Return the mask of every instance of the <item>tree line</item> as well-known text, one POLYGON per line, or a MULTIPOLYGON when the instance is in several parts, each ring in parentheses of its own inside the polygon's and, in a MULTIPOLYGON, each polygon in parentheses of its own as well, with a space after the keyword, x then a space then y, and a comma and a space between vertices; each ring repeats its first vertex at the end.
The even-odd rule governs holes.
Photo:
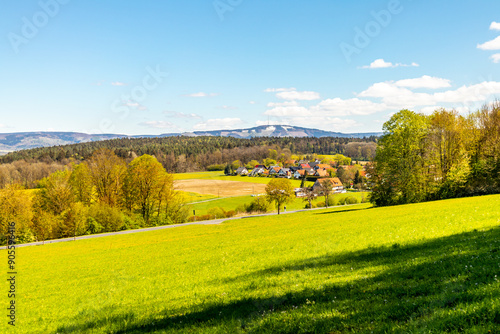
POLYGON ((430 116, 408 110, 402 110, 394 115, 383 126, 384 135, 380 138, 373 165, 369 171, 373 188, 371 202, 377 205, 392 205, 467 196, 500 193, 500 105, 498 101, 484 106, 479 110, 466 116, 460 115, 457 111, 441 109, 436 111, 430 116))
POLYGON ((63 163, 71 159, 81 161, 89 158, 97 149, 106 148, 112 151, 120 158, 129 159, 146 154, 155 156, 168 172, 205 171, 209 165, 224 164, 236 160, 246 163, 254 159, 260 161, 267 157, 269 149, 277 150, 280 154, 343 154, 358 160, 368 160, 374 157, 377 137, 370 137, 362 139, 357 138, 327 137, 318 138, 268 137, 259 137, 248 139, 209 136, 197 137, 175 136, 173 137, 138 138, 125 138, 42 148, 37 148, 13 152, 0 157, 0 164, 6 164, 21 160, 31 163, 38 162, 49 164, 56 162, 63 163))
POLYGON ((173 178, 153 156, 143 155, 134 159, 128 163, 108 149, 99 149, 87 160, 70 168, 54 172, 39 182, 36 190, 25 190, 21 184, 10 184, 0 191, 0 223, 2 235, 6 235, 8 223, 16 221, 18 242, 41 241, 54 238, 71 237, 79 235, 185 222, 188 215, 182 195, 173 189, 173 178))

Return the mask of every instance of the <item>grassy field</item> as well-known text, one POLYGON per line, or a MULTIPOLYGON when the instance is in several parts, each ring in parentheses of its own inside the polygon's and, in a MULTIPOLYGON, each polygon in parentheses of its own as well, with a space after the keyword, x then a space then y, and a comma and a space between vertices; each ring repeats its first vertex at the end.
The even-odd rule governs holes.
MULTIPOLYGON (((500 332, 500 210, 500 196, 496 195, 373 209, 367 204, 277 216, 257 217, 231 221, 218 225, 185 227, 17 249, 18 283, 16 333, 439 333, 443 332, 494 333, 500 332)), ((5 318, 0 325, 0 332, 5 333, 10 331, 5 318)), ((8 302, 6 292, 2 297, 4 307, 8 302)), ((6 263, 7 256, 6 251, 1 251, 6 263)))
MULTIPOLYGON (((235 210, 238 206, 242 206, 246 204, 249 204, 256 198, 251 196, 247 195, 245 196, 240 196, 221 198, 213 197, 206 200, 200 200, 200 202, 194 204, 190 204, 190 210, 196 210, 196 214, 199 216, 208 214, 208 210, 215 208, 221 208, 227 211, 235 210)), ((367 192, 353 192, 349 193, 331 195, 335 200, 337 202, 343 198, 348 197, 353 197, 357 199, 360 204, 362 199, 366 199, 369 193, 367 192)), ((288 211, 299 210, 304 209, 307 203, 301 198, 294 198, 292 202, 286 204, 288 211)), ((324 197, 320 196, 311 202, 317 204, 320 202, 324 202, 324 197)), ((271 210, 276 212, 276 209, 271 210)))

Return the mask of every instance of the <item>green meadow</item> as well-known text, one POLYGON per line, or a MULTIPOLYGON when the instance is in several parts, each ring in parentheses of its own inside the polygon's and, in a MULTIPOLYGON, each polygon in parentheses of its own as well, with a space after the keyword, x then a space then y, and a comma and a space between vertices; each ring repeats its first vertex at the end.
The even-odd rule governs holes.
MULTIPOLYGON (((495 195, 380 208, 364 204, 289 214, 231 220, 218 225, 192 225, 169 229, 17 249, 18 281, 16 333, 443 333, 499 333, 500 324, 500 195, 495 195)), ((0 332, 12 331, 5 317, 0 326, 0 332)), ((1 250, 2 255, 7 263, 7 251, 1 250)), ((9 303, 4 292, 3 305, 9 303)))
MULTIPOLYGON (((197 202, 190 204, 189 203, 190 211, 195 210, 198 216, 208 214, 209 210, 215 208, 221 208, 227 211, 235 210, 239 207, 250 204, 256 197, 253 197, 249 195, 220 198, 208 195, 199 195, 202 196, 207 196, 207 198, 201 199, 197 202)), ((353 197, 360 203, 363 201, 367 201, 368 192, 349 192, 347 193, 330 195, 334 200, 337 203, 348 197, 353 197)), ((292 202, 286 204, 287 208, 287 211, 298 210, 304 209, 307 203, 301 198, 293 198, 292 202)), ((324 203, 324 196, 319 196, 312 201, 313 205, 324 203)), ((193 197, 196 193, 190 193, 193 197)), ((277 211, 275 207, 272 211, 277 211)))

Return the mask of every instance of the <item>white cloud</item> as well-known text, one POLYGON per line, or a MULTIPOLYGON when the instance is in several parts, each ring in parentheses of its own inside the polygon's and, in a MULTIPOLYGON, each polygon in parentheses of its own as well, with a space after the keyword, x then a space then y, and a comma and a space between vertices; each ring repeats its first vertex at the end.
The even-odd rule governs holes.
POLYGON ((494 39, 490 41, 488 41, 482 44, 478 44, 477 47, 478 48, 482 50, 500 50, 500 36, 499 36, 494 39))
POLYGON ((277 97, 281 99, 290 100, 315 100, 320 99, 320 97, 319 93, 311 91, 287 91, 285 92, 280 92, 276 94, 277 97))
POLYGON ((300 104, 296 101, 285 101, 283 102, 270 102, 266 105, 269 107, 275 107, 292 106, 297 106, 300 104))
MULTIPOLYGON (((282 118, 271 122, 275 124, 289 125, 301 127, 322 129, 328 131, 342 132, 347 131, 351 128, 355 127, 360 125, 356 121, 348 119, 342 119, 333 117, 315 116, 310 116, 304 117, 298 116, 300 117, 282 118)), ((260 120, 256 121, 256 125, 268 125, 268 121, 260 120)))
POLYGON ((334 99, 327 99, 320 102, 316 105, 309 108, 302 106, 296 101, 288 101, 280 103, 271 102, 267 105, 272 109, 267 110, 264 114, 265 115, 280 117, 295 117, 314 116, 321 115, 325 117, 334 117, 350 115, 368 115, 379 111, 383 111, 387 109, 386 104, 376 103, 371 101, 356 98, 348 99, 332 98, 334 99))
POLYGON ((320 99, 320 94, 316 92, 310 91, 297 91, 296 88, 290 87, 292 88, 268 88, 263 91, 268 92, 276 93, 276 97, 286 100, 315 100, 320 99))
POLYGON ((433 77, 426 75, 419 78, 417 78, 400 80, 395 82, 396 86, 402 87, 415 88, 428 88, 433 89, 451 87, 450 80, 436 77, 433 77))
POLYGON ((197 123, 193 127, 193 131, 207 131, 211 130, 232 129, 244 125, 244 121, 239 118, 224 118, 220 119, 210 119, 206 121, 197 123))
POLYGON ((249 104, 253 105, 257 103, 254 101, 249 101, 249 104))
POLYGON ((294 91, 297 89, 292 87, 290 88, 268 88, 263 91, 265 92, 287 92, 294 91))
POLYGON ((449 90, 442 92, 430 93, 416 93, 407 88, 399 87, 393 82, 385 82, 377 83, 371 86, 366 90, 357 95, 361 97, 381 98, 382 102, 392 108, 412 108, 416 106, 431 106, 444 103, 464 103, 484 101, 496 94, 500 94, 500 82, 490 81, 486 81, 475 85, 463 86, 453 90, 449 90))
POLYGON ((311 113, 308 109, 302 106, 295 105, 293 106, 277 106, 265 112, 264 115, 275 116, 281 116, 279 117, 286 116, 303 116, 310 115, 311 113))
POLYGON ((176 129, 176 126, 172 123, 165 121, 145 121, 147 122, 143 122, 139 123, 139 125, 151 128, 156 128, 165 129, 167 128, 176 129))
POLYGON ((500 63, 500 53, 496 53, 498 54, 494 54, 490 57, 494 63, 500 63))
POLYGON ((381 58, 377 59, 370 64, 370 65, 363 66, 360 68, 367 69, 374 69, 385 68, 406 67, 417 67, 420 65, 414 62, 410 64, 405 64, 399 63, 393 64, 392 62, 388 62, 381 58))
POLYGON ((128 101, 122 104, 125 106, 130 107, 135 109, 138 110, 142 111, 147 110, 147 107, 138 103, 139 102, 132 101, 128 101))
POLYGON ((443 108, 439 106, 430 106, 428 107, 424 107, 419 109, 419 112, 424 114, 426 115, 430 115, 434 113, 434 111, 441 109, 443 108))
POLYGON ((213 93, 197 92, 199 93, 186 94, 181 96, 188 97, 193 97, 197 98, 212 97, 220 95, 217 93, 213 93))
POLYGON ((490 25, 490 30, 500 30, 500 23, 498 22, 492 22, 490 25))
POLYGON ((334 99, 328 99, 321 101, 318 105, 311 108, 314 113, 319 113, 326 116, 334 116, 357 115, 366 115, 385 110, 388 109, 386 105, 366 100, 356 98, 348 99, 332 98, 334 99))
POLYGON ((111 85, 116 86, 125 86, 128 84, 121 82, 112 82, 111 85))

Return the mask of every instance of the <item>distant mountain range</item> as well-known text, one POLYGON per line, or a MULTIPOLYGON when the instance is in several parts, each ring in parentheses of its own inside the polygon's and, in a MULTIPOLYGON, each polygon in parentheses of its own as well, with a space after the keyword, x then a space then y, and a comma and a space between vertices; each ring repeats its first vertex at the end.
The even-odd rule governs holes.
POLYGON ((350 134, 284 125, 266 125, 246 129, 224 130, 204 131, 200 131, 180 133, 167 133, 159 135, 137 135, 131 136, 119 134, 89 134, 73 132, 30 132, 8 133, 0 133, 0 154, 5 154, 9 152, 31 148, 63 145, 128 137, 128 138, 151 137, 188 136, 219 136, 241 138, 264 137, 336 137, 361 138, 365 137, 382 135, 380 132, 365 133, 350 133, 350 134))

